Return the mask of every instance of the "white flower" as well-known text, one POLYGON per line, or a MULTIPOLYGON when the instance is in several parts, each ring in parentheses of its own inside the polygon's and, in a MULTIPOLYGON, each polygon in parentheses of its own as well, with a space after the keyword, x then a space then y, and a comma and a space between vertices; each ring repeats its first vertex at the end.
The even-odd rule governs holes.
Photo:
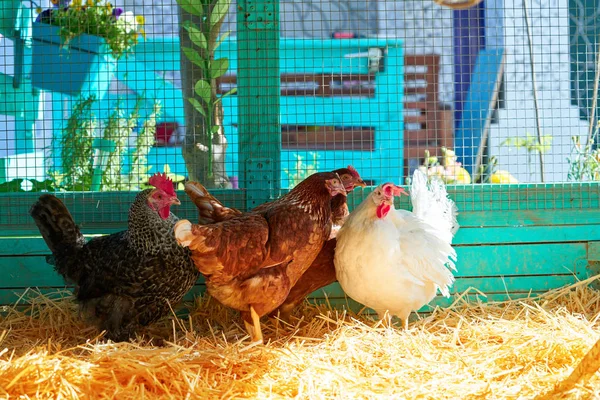
POLYGON ((137 31, 137 23, 136 18, 133 12, 129 11, 127 11, 121 15, 117 21, 117 25, 123 29, 126 33, 132 33, 137 31))

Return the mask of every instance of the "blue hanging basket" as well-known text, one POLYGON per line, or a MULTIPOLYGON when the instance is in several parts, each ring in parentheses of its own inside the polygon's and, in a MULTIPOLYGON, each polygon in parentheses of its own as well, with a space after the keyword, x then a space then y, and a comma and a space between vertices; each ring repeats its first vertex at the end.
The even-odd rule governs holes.
POLYGON ((61 93, 74 96, 95 94, 97 99, 101 99, 107 91, 116 69, 116 61, 111 54, 111 52, 104 39, 93 35, 82 34, 71 40, 68 46, 61 46, 60 28, 48 24, 35 22, 33 26, 33 62, 31 76, 33 86, 48 91, 61 93))

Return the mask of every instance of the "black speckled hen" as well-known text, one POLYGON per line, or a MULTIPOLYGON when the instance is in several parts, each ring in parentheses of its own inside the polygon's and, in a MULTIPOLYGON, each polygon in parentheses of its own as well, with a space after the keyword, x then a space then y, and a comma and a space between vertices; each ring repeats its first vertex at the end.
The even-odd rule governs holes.
POLYGON ((132 337, 141 326, 147 325, 168 314, 172 308, 195 283, 200 274, 191 259, 189 250, 178 245, 172 230, 178 218, 170 212, 170 205, 180 204, 173 187, 173 183, 164 175, 156 174, 149 180, 154 189, 147 189, 139 193, 130 207, 127 230, 110 235, 94 238, 87 243, 65 205, 55 196, 45 194, 32 206, 30 213, 52 253, 56 271, 64 277, 66 281, 75 285, 75 295, 85 316, 89 318, 102 330, 107 330, 106 338, 116 341, 124 341, 132 337))

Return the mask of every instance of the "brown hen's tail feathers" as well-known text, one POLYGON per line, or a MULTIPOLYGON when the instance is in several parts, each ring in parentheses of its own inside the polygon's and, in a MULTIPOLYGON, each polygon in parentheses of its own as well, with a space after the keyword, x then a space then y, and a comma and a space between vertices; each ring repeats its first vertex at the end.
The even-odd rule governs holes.
MULTIPOLYGON (((35 204, 30 208, 30 214, 34 220, 43 238, 54 256, 65 255, 69 254, 74 256, 76 252, 84 246, 86 242, 84 238, 68 210, 61 200, 50 194, 46 194, 41 196, 35 204)), ((71 277, 73 271, 64 271, 57 265, 57 271, 67 277, 71 277)))
POLYGON ((197 182, 190 181, 185 184, 185 192, 196 206, 199 212, 199 224, 211 224, 224 221, 233 218, 242 214, 242 212, 236 209, 224 206, 222 203, 209 193, 207 189, 201 184, 197 182))

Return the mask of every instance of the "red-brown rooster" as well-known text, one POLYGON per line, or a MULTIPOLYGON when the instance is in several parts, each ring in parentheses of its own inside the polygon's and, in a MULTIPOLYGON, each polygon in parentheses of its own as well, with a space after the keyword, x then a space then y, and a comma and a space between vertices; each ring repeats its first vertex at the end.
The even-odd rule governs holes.
POLYGON ((253 342, 263 342, 260 317, 273 311, 286 299, 290 289, 311 265, 331 233, 331 200, 333 196, 346 193, 340 178, 336 173, 315 173, 299 184, 287 194, 256 211, 239 215, 224 221, 209 225, 196 225, 186 220, 179 221, 175 226, 174 233, 178 242, 192 251, 192 258, 200 272, 205 276, 208 293, 226 306, 239 310, 253 342))
POLYGON ((136 197, 129 210, 128 230, 106 236, 94 238, 87 243, 65 205, 55 196, 48 194, 42 195, 32 207, 30 213, 53 255, 55 268, 66 280, 76 285, 76 297, 86 315, 94 319, 100 329, 107 331, 107 338, 117 341, 128 340, 140 326, 146 325, 169 313, 171 309, 195 283, 199 276, 188 250, 178 245, 173 236, 173 228, 178 219, 170 211, 171 205, 180 203, 175 193, 172 182, 166 175, 153 175, 149 183, 156 188, 143 190, 136 197))
MULTIPOLYGON (((326 242, 317 257, 309 268, 292 288, 286 299, 279 308, 273 311, 270 315, 279 317, 284 320, 288 320, 293 309, 299 304, 311 293, 336 281, 336 274, 333 261, 336 242, 335 235, 349 214, 347 203, 347 196, 339 194, 332 198, 331 202, 332 214, 332 238, 326 242)), ((204 225, 227 220, 243 214, 239 210, 227 207, 214 197, 200 184, 196 182, 187 182, 185 191, 198 208, 200 215, 200 220, 204 225)), ((352 192, 356 186, 365 187, 366 185, 355 168, 350 165, 346 168, 341 168, 332 172, 339 174, 347 194, 352 192)), ((257 211, 269 207, 269 203, 264 203, 253 210, 257 211)))

